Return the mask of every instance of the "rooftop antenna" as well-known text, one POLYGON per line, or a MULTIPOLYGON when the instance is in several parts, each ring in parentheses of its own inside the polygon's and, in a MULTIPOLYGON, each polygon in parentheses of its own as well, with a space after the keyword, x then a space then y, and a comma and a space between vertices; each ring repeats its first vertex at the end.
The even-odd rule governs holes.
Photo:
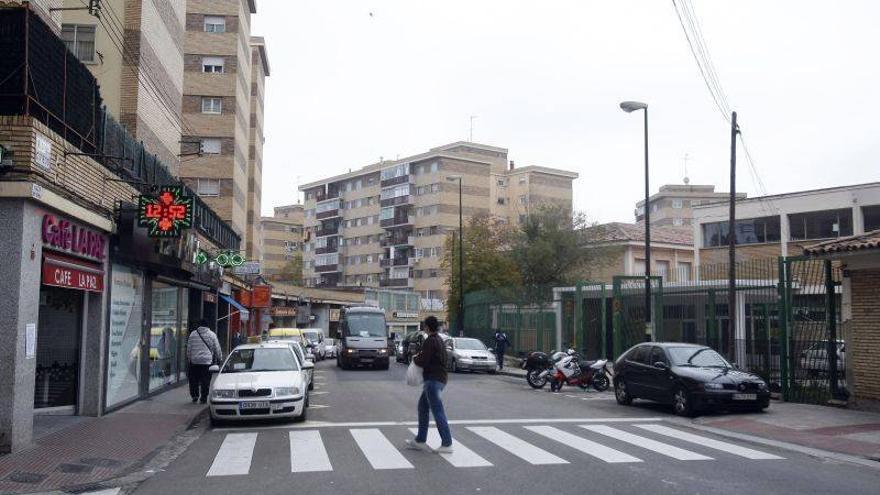
POLYGON ((478 116, 472 115, 469 117, 470 121, 469 142, 473 143, 473 133, 474 121, 477 117, 478 116))
POLYGON ((690 180, 688 176, 688 169, 687 165, 689 160, 690 160, 690 154, 686 152, 683 157, 684 171, 684 176, 685 174, 683 181, 685 185, 689 185, 690 180))

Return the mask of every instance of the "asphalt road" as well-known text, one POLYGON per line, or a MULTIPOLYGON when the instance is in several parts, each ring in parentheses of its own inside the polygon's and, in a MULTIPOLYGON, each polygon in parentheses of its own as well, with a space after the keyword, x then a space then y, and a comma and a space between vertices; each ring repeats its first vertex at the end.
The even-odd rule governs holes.
POLYGON ((452 456, 405 450, 403 445, 415 423, 418 389, 403 384, 404 366, 393 364, 390 371, 338 370, 332 360, 316 365, 317 386, 311 398, 309 421, 302 425, 275 422, 238 424, 207 431, 164 471, 148 479, 134 492, 142 495, 178 493, 194 494, 447 494, 606 493, 695 494, 700 493, 741 494, 745 493, 780 494, 877 493, 880 469, 818 459, 793 452, 715 436, 674 423, 669 409, 646 404, 630 407, 617 406, 610 393, 585 392, 569 388, 558 394, 531 390, 523 380, 502 376, 459 374, 451 376, 444 397, 457 449, 452 456))

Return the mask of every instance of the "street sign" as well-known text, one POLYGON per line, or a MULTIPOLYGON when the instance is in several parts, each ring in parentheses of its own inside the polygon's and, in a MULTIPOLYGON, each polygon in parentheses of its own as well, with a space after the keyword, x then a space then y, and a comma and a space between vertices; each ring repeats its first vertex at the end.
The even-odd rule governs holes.
POLYGON ((238 266, 233 266, 233 273, 237 275, 257 275, 261 273, 261 266, 260 262, 245 262, 238 266))

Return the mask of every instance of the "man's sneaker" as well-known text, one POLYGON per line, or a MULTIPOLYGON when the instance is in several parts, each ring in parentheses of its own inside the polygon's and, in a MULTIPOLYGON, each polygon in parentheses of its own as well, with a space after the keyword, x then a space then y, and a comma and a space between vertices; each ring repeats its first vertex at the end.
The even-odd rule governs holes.
POLYGON ((418 442, 413 439, 407 439, 405 442, 408 449, 422 451, 429 451, 430 449, 425 442, 418 442))
POLYGON ((435 453, 442 454, 449 454, 453 453, 453 447, 454 446, 451 445, 447 446, 441 446, 436 449, 435 448, 435 453))

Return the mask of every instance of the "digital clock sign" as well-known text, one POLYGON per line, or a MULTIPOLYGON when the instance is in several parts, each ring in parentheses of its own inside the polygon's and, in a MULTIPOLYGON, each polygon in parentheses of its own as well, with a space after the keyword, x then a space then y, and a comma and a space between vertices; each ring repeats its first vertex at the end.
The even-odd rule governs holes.
POLYGON ((182 187, 176 186, 161 186, 157 195, 143 195, 139 196, 138 226, 149 229, 149 237, 174 238, 180 237, 182 230, 190 228, 192 224, 193 214, 193 198, 184 196, 182 187))

